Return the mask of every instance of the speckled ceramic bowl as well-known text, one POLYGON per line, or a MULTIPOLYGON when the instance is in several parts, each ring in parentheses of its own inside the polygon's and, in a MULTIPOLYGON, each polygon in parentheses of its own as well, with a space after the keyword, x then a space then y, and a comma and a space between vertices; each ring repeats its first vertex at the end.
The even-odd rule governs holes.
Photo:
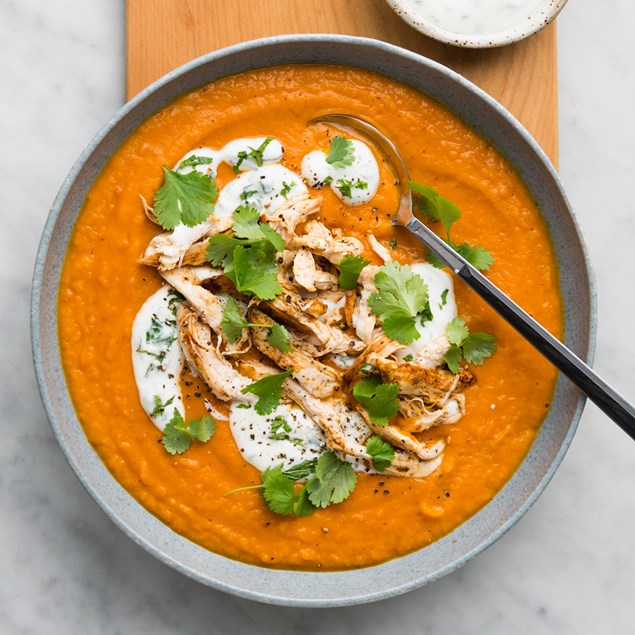
POLYGON ((432 38, 450 45, 469 48, 490 48, 504 46, 524 39, 537 32, 549 24, 562 10, 568 0, 507 0, 499 2, 500 7, 495 10, 493 2, 478 2, 474 0, 465 0, 461 2, 442 0, 386 0, 401 18, 417 30, 432 38), (460 5, 468 9, 463 10, 460 5))
POLYGON ((528 509, 552 477, 572 439, 584 402, 568 381, 559 380, 552 407, 528 456, 508 483, 486 507, 441 540, 421 550, 383 564, 360 570, 322 573, 266 569, 237 562, 210 552, 177 534, 148 512, 115 481, 87 440, 70 400, 60 358, 57 323, 57 300, 61 268, 71 233, 84 199, 96 176, 120 144, 141 122, 181 94, 218 78, 250 69, 282 64, 311 62, 354 66, 372 70, 412 85, 446 105, 496 147, 515 166, 542 210, 557 252, 561 273, 561 287, 566 309, 566 345, 588 360, 594 339, 594 299, 589 265, 579 232, 557 176, 547 157, 520 124, 493 99, 454 72, 418 55, 378 41, 331 35, 298 35, 247 42, 199 58, 166 75, 125 105, 91 142, 66 179, 47 220, 36 261, 32 295, 32 336, 35 367, 42 397, 51 425, 67 458, 83 484, 112 520, 140 546, 182 573, 218 589, 263 602, 300 606, 336 606, 367 602, 399 594, 432 581, 457 568, 501 537, 528 509))

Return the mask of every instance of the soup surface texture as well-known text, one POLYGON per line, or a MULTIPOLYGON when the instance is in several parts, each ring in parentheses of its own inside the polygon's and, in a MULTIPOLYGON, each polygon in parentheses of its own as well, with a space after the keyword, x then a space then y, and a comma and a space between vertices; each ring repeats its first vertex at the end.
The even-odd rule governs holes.
MULTIPOLYGON (((481 366, 471 368, 477 380, 464 390, 467 413, 458 423, 428 429, 420 437, 429 443, 441 439, 447 443, 439 469, 422 479, 360 473, 356 489, 348 499, 304 517, 280 516, 267 509, 257 488, 225 496, 229 491, 260 482, 260 473, 241 456, 227 423, 219 420, 215 436, 208 443, 194 443, 185 454, 169 455, 161 443, 162 436, 140 405, 131 359, 131 328, 141 305, 164 284, 157 271, 137 262, 158 228, 146 218, 140 195, 150 202, 163 182, 162 166, 171 166, 199 145, 217 149, 237 138, 272 136, 284 145, 283 165, 298 174, 303 156, 316 149, 329 150, 324 128, 306 123, 326 113, 352 113, 373 123, 391 138, 402 154, 414 181, 433 187, 456 204, 463 214, 452 230, 453 241, 484 245, 495 259, 487 275, 555 335, 562 335, 562 309, 555 256, 538 210, 514 170, 492 147, 440 104, 408 86, 360 69, 305 65, 259 70, 225 78, 181 97, 143 123, 115 153, 90 190, 76 224, 65 261, 59 298, 59 332, 62 357, 71 397, 88 438, 112 474, 131 495, 176 532, 213 551, 238 560, 271 567, 328 570, 362 567, 376 564, 423 547, 456 528, 491 500, 522 462, 549 407, 557 374, 542 358, 463 284, 455 280, 456 306, 472 331, 484 331, 496 336, 497 351, 481 366)), ((318 217, 328 226, 364 241, 368 261, 382 264, 366 241, 369 230, 383 244, 393 244, 394 259, 404 264, 426 261, 422 246, 404 230, 391 226, 389 218, 399 197, 390 172, 380 160, 380 184, 372 200, 348 206, 327 187, 319 192, 325 198, 318 217)), ((202 416, 210 392, 202 381, 186 374, 182 379, 185 412, 190 417, 202 416)), ((220 186, 234 176, 226 165, 216 177, 220 186)))

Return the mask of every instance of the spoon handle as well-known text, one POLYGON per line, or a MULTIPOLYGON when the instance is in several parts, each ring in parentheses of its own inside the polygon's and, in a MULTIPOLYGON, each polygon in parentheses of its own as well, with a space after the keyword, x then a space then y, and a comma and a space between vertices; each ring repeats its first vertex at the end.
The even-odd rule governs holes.
POLYGON ((416 218, 412 218, 405 226, 439 257, 471 288, 481 297, 555 366, 561 371, 574 383, 606 414, 622 428, 631 438, 635 439, 635 408, 600 377, 567 347, 550 333, 487 278, 447 245, 435 234, 416 218))

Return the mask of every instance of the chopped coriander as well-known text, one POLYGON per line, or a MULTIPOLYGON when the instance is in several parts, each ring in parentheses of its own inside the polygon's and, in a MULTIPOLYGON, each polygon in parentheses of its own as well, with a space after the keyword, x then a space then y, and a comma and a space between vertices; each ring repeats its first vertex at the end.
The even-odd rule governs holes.
POLYGON ((164 183, 157 191, 154 198, 154 210, 158 222, 165 230, 171 230, 181 223, 188 227, 192 227, 204 221, 213 213, 214 205, 218 192, 217 187, 213 181, 207 176, 195 171, 184 174, 171 170, 164 166, 165 179, 164 183))
POLYGON ((255 194, 257 194, 257 190, 244 190, 240 195, 240 200, 246 202, 249 198, 255 194))
POLYGON ((446 334, 451 345, 443 358, 451 372, 457 374, 460 368, 460 363, 462 358, 469 363, 480 365, 496 350, 495 338, 491 335, 483 332, 479 332, 470 334, 467 326, 462 317, 456 317, 446 326, 446 334))
POLYGON ((399 410, 399 403, 397 399, 398 391, 398 384, 394 383, 386 384, 382 384, 380 376, 371 376, 356 383, 353 389, 353 395, 358 402, 362 405, 367 412, 371 421, 376 424, 383 426, 388 425, 389 419, 397 414, 399 410))
POLYGON ((283 187, 280 193, 286 199, 292 188, 297 184, 293 181, 289 184, 285 181, 283 181, 283 187))
MULTIPOLYGON (((457 206, 447 199, 439 195, 438 191, 431 187, 422 185, 410 180, 408 184, 414 195, 414 202, 416 210, 431 220, 441 222, 445 231, 445 242, 458 252, 464 258, 478 270, 488 270, 493 261, 492 255, 484 248, 480 246, 471 246, 466 242, 458 244, 451 240, 450 231, 453 224, 461 218, 461 213, 457 206)), ((443 262, 427 250, 428 260, 436 267, 441 268, 445 266, 443 262)))
POLYGON ((290 342, 290 337, 288 331, 284 326, 277 323, 271 325, 269 334, 266 337, 267 342, 276 349, 284 353, 289 353, 292 349, 290 342))
POLYGON ((323 508, 333 504, 337 504, 348 498, 354 489, 357 481, 357 475, 349 462, 341 460, 331 452, 326 452, 317 459, 314 478, 308 482, 306 487, 309 501, 315 506, 323 508))
POLYGON ((289 515, 293 514, 293 506, 295 495, 295 490, 292 481, 283 474, 281 464, 273 468, 267 468, 261 475, 263 486, 262 494, 269 508, 276 513, 283 515, 289 515))
POLYGON ((162 443, 167 452, 173 455, 177 454, 181 454, 189 448, 194 440, 205 442, 209 441, 215 433, 216 429, 216 424, 212 417, 205 415, 199 419, 190 420, 186 426, 183 418, 179 411, 175 408, 173 417, 166 425, 163 431, 163 436, 162 443))
POLYGON ((306 478, 316 471, 315 470, 317 459, 309 459, 302 462, 291 467, 283 472, 287 477, 293 481, 297 481, 306 478))
POLYGON ((241 403, 236 406, 236 407, 242 409, 249 409, 251 408, 251 404, 241 403))
POLYGON ((326 185, 330 184, 333 180, 333 177, 329 175, 324 179, 323 184, 326 185))
POLYGON ((381 472, 382 472, 391 464, 395 454, 393 446, 382 439, 381 437, 374 435, 367 440, 366 445, 366 450, 373 458, 372 464, 373 468, 381 472))
POLYGON ((370 262, 361 256, 346 255, 338 264, 339 274, 339 285, 342 289, 351 290, 357 286, 358 279, 361 272, 370 262))
POLYGON ((196 155, 192 155, 182 161, 181 161, 177 169, 180 170, 190 167, 191 168, 195 168, 201 165, 210 165, 213 163, 213 159, 209 157, 200 156, 196 155))
POLYGON ((408 344, 420 338, 420 334, 415 325, 415 318, 422 313, 426 314, 429 310, 428 289, 422 278, 407 265, 400 265, 394 262, 389 262, 382 266, 375 276, 374 281, 378 291, 370 295, 368 302, 372 311, 381 318, 382 328, 387 335, 403 344, 408 344))
POLYGON ((161 399, 158 395, 154 395, 153 399, 155 406, 151 413, 150 412, 150 417, 157 417, 161 415, 168 406, 172 404, 175 398, 174 396, 170 397, 164 404, 161 399))
POLYGON ((397 239, 393 239, 388 242, 389 247, 393 250, 395 250, 397 246, 397 239))
POLYGON ((412 362, 414 358, 413 354, 409 354, 405 356, 404 355, 403 361, 409 363, 407 362, 412 362))
POLYGON ((352 197, 352 189, 358 189, 363 190, 368 189, 368 184, 365 182, 358 179, 354 182, 350 180, 344 179, 339 179, 336 183, 335 187, 339 190, 342 196, 350 198, 352 197))
POLYGON ((442 309, 447 303, 447 298, 449 290, 447 287, 441 294, 440 298, 439 309, 442 309))
POLYGON ((347 139, 341 135, 337 135, 332 140, 330 149, 326 157, 326 162, 336 168, 343 168, 352 165, 354 158, 354 146, 351 140, 347 139))
POLYGON ((276 440, 283 440, 288 438, 289 434, 292 430, 290 425, 283 416, 277 415, 270 424, 270 429, 269 438, 276 440))
POLYGON ((242 389, 241 394, 251 393, 255 395, 259 398, 254 407, 257 413, 264 416, 270 414, 279 404, 281 398, 283 381, 294 372, 292 368, 278 374, 266 376, 242 389))
POLYGON ((258 148, 249 147, 249 152, 243 150, 237 153, 237 157, 238 159, 233 168, 235 173, 238 173, 241 165, 244 160, 253 159, 258 167, 262 166, 264 162, 264 152, 267 146, 273 141, 273 137, 267 137, 258 148))

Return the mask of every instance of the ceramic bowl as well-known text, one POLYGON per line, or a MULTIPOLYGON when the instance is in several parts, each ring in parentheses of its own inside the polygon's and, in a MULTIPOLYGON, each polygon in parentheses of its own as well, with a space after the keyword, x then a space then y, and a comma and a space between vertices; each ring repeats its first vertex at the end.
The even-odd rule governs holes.
POLYGON ((490 48, 508 45, 526 38, 548 25, 562 10, 567 0, 471 0, 387 0, 389 4, 400 17, 418 31, 432 38, 447 44, 469 48, 490 48))
POLYGON ((62 450, 84 486, 113 521, 139 545, 178 571, 212 587, 250 599, 293 606, 333 606, 357 604, 396 595, 432 581, 460 566, 498 539, 527 511, 553 475, 573 437, 584 401, 568 381, 559 380, 551 409, 530 451, 516 473, 488 505, 447 536, 421 550, 377 566, 359 570, 323 573, 268 569, 241 563, 208 551, 177 534, 148 512, 115 481, 87 440, 71 402, 60 360, 57 323, 57 300, 62 264, 73 227, 88 189, 114 151, 143 121, 184 92, 222 77, 251 69, 290 63, 310 62, 356 66, 408 83, 446 105, 500 151, 517 170, 540 207, 554 243, 560 267, 560 284, 565 303, 566 345, 588 361, 594 339, 595 305, 588 259, 577 227, 556 173, 543 151, 524 129, 502 106, 457 73, 418 55, 379 41, 334 35, 296 35, 247 42, 205 55, 164 76, 124 106, 103 128, 80 157, 64 183, 47 220, 36 261, 32 294, 32 337, 35 367, 43 403, 62 450))

